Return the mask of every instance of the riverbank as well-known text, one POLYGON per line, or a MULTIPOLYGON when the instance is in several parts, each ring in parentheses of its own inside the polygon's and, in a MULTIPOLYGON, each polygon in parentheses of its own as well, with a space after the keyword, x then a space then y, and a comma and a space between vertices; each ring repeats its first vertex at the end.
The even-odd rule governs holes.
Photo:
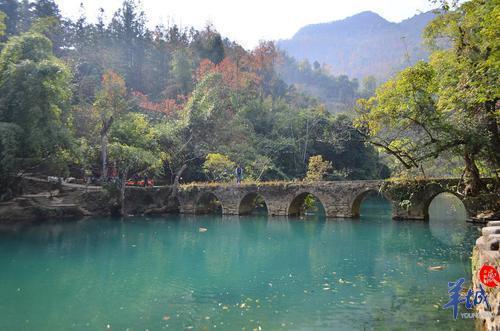
MULTIPOLYGON (((201 183, 181 186, 174 192, 172 186, 150 187, 127 187, 125 191, 123 215, 153 215, 175 213, 196 213, 196 209, 203 210, 203 198, 210 196, 218 201, 224 214, 238 215, 251 208, 252 198, 257 195, 264 199, 269 215, 284 216, 293 214, 293 208, 304 194, 313 194, 323 206, 327 217, 359 217, 359 208, 364 197, 371 192, 381 194, 391 203, 394 219, 428 220, 428 207, 433 199, 442 192, 457 192, 456 179, 430 179, 425 181, 417 180, 413 182, 371 181, 314 182, 270 183, 266 182, 249 185, 218 185, 201 183)), ((120 192, 112 184, 106 188, 61 182, 55 182, 33 177, 17 177, 15 186, 10 192, 10 199, 0 203, 0 222, 23 222, 47 219, 59 219, 80 218, 86 216, 117 216, 121 213, 119 200, 120 192)), ((461 200, 468 214, 468 221, 484 224, 495 219, 500 213, 500 199, 495 185, 489 185, 489 189, 475 197, 462 196, 456 193, 452 193, 461 200)))
MULTIPOLYGON (((97 186, 89 186, 67 183, 55 183, 32 177, 22 177, 18 182, 15 189, 16 196, 8 201, 0 202, 0 223, 4 224, 37 222, 45 220, 76 219, 92 216, 118 216, 120 208, 117 192, 112 189, 107 190, 97 186)), ((144 189, 139 187, 127 187, 125 196, 126 204, 125 212, 129 215, 152 215, 179 212, 177 205, 170 198, 172 187, 167 186, 144 189)))

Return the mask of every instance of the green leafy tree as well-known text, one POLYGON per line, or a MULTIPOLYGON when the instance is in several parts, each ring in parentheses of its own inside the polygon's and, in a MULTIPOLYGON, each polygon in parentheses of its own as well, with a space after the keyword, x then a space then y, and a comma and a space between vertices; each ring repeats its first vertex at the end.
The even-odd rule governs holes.
POLYGON ((225 182, 233 178, 233 174, 236 164, 232 161, 226 156, 222 154, 218 153, 211 153, 207 155, 207 156, 205 161, 203 165, 203 170, 209 179, 213 181, 221 181, 225 182))
POLYGON ((69 103, 71 95, 70 84, 71 76, 67 67, 52 54, 52 45, 49 39, 39 34, 28 33, 20 36, 10 38, 0 55, 0 122, 9 123, 18 127, 22 130, 23 134, 19 142, 20 146, 17 157, 23 160, 23 167, 32 166, 61 155, 61 150, 70 148, 70 139, 65 125, 69 115, 69 103))
POLYGON ((120 195, 119 199, 121 207, 121 214, 124 215, 125 189, 127 180, 132 177, 139 174, 148 174, 152 176, 160 173, 166 154, 158 150, 157 137, 156 131, 143 114, 131 113, 127 113, 116 120, 110 132, 109 160, 115 164, 119 175, 119 187, 120 195))
MULTIPOLYGON (((420 62, 413 67, 408 68, 399 73, 395 78, 382 85, 377 91, 375 96, 367 100, 359 100, 359 116, 356 123, 366 134, 372 144, 383 149, 388 153, 394 156, 408 169, 419 168, 421 161, 436 155, 449 146, 447 137, 454 137, 451 126, 447 125, 445 116, 436 109, 434 95, 437 90, 435 79, 435 71, 428 63, 420 62)), ((460 145, 460 140, 455 143, 460 145)))
POLYGON ((172 79, 172 85, 166 93, 170 96, 175 97, 180 94, 184 95, 192 91, 193 82, 192 78, 194 69, 193 67, 193 63, 191 60, 191 55, 188 49, 184 48, 179 48, 174 51, 172 55, 171 69, 172 79))
POLYGON ((472 0, 448 11, 449 5, 445 3, 443 13, 426 28, 426 41, 435 48, 429 63, 421 62, 399 73, 396 77, 380 87, 373 98, 359 101, 360 116, 356 124, 368 138, 371 143, 397 158, 406 169, 421 168, 424 161, 437 158, 448 153, 462 156, 464 163, 464 173, 467 179, 466 194, 478 194, 482 186, 480 169, 477 162, 486 162, 489 166, 489 173, 496 172, 499 167, 500 143, 498 131, 499 69, 498 50, 499 24, 497 19, 498 11, 498 0, 472 0), (441 48, 443 38, 453 47, 441 48))
POLYGON ((0 122, 0 201, 7 200, 12 197, 12 192, 9 190, 12 183, 12 175, 16 174, 19 169, 19 162, 18 158, 21 153, 21 146, 20 142, 23 135, 23 131, 18 125, 10 123, 0 122))
POLYGON ((498 19, 500 12, 500 4, 498 0, 472 0, 455 7, 453 3, 443 2, 443 13, 426 28, 425 35, 426 42, 435 50, 431 57, 431 63, 435 69, 439 78, 439 94, 438 107, 456 118, 455 122, 465 141, 464 146, 461 151, 465 164, 465 171, 470 180, 470 188, 471 192, 477 192, 482 185, 477 162, 483 160, 496 172, 500 166, 500 146, 498 101, 500 96, 500 46, 498 42, 500 35, 500 23, 498 19), (447 48, 440 47, 442 38, 451 41, 452 47, 447 48))
POLYGON ((119 184, 120 194, 119 198, 121 214, 125 216, 125 193, 126 183, 129 177, 142 172, 146 172, 155 173, 161 166, 161 158, 158 157, 152 152, 139 147, 122 144, 118 142, 115 142, 109 145, 110 153, 110 158, 116 165, 119 170, 119 184))

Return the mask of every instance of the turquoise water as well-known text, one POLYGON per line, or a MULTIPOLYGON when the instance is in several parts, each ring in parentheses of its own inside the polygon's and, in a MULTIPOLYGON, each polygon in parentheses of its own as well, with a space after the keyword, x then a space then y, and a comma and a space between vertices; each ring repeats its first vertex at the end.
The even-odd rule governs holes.
POLYGON ((470 320, 453 320, 451 311, 440 308, 448 301, 447 282, 462 277, 470 279, 470 251, 478 233, 476 228, 457 220, 450 231, 449 223, 434 219, 429 222, 397 222, 391 220, 389 206, 378 201, 371 201, 363 204, 362 217, 358 220, 295 219, 256 217, 178 216, 118 219, 92 219, 74 222, 44 224, 0 230, 0 330, 157 330, 161 329, 226 330, 261 330, 444 329, 470 330, 474 325, 470 320), (444 266, 445 270, 429 271, 428 266, 444 266), (200 227, 206 228, 207 232, 199 232, 200 227))

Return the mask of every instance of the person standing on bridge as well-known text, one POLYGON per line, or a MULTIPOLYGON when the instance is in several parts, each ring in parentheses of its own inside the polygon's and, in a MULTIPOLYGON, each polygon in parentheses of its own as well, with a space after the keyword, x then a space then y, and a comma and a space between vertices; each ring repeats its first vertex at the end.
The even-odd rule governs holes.
POLYGON ((235 172, 237 184, 240 184, 242 179, 243 171, 243 170, 239 164, 238 165, 235 170, 235 172))

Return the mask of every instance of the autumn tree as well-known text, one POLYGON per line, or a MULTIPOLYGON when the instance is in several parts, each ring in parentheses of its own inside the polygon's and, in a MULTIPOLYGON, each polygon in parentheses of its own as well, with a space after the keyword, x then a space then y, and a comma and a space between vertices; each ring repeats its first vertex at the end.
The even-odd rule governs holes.
POLYGON ((329 161, 325 161, 321 155, 314 156, 310 156, 309 160, 307 172, 305 180, 308 181, 320 181, 324 179, 328 172, 332 170, 332 163, 329 161))
POLYGON ((251 53, 251 59, 249 64, 253 71, 259 78, 260 97, 263 97, 265 92, 266 93, 270 92, 272 85, 276 78, 274 69, 281 59, 274 42, 266 42, 262 41, 251 53))
POLYGON ((102 77, 102 86, 96 97, 93 108, 100 118, 100 134, 102 170, 101 175, 104 179, 107 175, 107 160, 108 138, 108 134, 114 121, 119 115, 125 111, 128 106, 127 96, 127 92, 124 79, 112 70, 107 70, 102 77))

